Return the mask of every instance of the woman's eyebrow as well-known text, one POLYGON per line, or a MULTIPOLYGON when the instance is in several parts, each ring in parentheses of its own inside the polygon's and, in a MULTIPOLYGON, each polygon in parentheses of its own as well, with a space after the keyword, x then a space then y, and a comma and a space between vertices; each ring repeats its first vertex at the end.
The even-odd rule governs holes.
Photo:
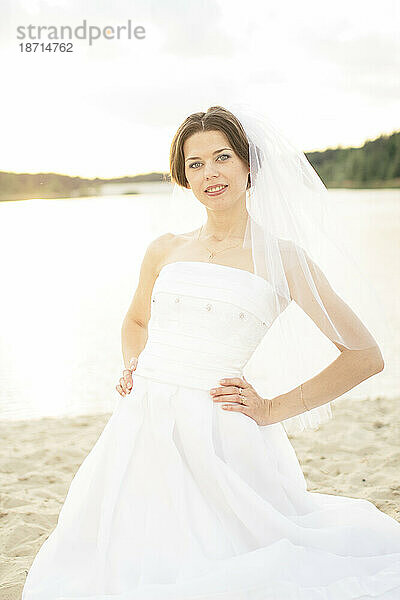
MULTIPOLYGON (((230 148, 223 148, 218 150, 217 150, 212 153, 215 154, 216 154, 223 151, 224 150, 233 150, 230 148)), ((190 157, 185 160, 185 162, 189 160, 200 159, 202 158, 197 156, 195 157, 190 157)))

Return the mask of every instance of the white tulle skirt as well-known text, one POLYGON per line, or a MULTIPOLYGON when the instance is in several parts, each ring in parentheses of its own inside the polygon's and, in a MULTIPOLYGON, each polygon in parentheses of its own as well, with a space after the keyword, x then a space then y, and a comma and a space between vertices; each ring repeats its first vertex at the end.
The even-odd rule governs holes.
POLYGON ((281 424, 259 427, 252 419, 241 413, 225 411, 203 390, 161 382, 137 375, 131 394, 119 400, 101 435, 73 478, 56 526, 37 554, 28 574, 22 600, 333 600, 400 600, 400 524, 364 500, 309 492, 294 450, 281 424))

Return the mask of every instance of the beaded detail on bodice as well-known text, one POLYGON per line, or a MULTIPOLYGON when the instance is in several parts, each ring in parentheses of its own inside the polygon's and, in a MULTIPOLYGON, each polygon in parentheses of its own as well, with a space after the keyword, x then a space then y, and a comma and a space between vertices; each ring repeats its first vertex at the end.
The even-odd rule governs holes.
POLYGON ((139 358, 135 374, 150 377, 161 381, 205 389, 217 384, 222 376, 241 376, 243 369, 277 316, 274 306, 274 296, 271 284, 257 275, 245 270, 218 264, 195 261, 179 261, 164 265, 154 285, 151 300, 151 315, 148 325, 148 340, 139 358))

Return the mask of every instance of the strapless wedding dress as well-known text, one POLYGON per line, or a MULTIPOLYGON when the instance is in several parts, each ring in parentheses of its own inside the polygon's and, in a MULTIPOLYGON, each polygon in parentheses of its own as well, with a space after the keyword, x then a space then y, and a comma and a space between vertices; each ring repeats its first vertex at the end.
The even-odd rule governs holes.
POLYGON ((277 315, 272 312, 270 284, 260 277, 245 270, 212 263, 178 261, 162 268, 153 288, 147 344, 140 355, 131 394, 119 400, 100 437, 75 474, 55 528, 36 554, 23 590, 22 600, 337 600, 400 600, 400 524, 365 500, 308 492, 305 479, 293 448, 281 423, 261 427, 244 413, 224 411, 208 392, 223 377, 241 376, 245 365, 277 315))

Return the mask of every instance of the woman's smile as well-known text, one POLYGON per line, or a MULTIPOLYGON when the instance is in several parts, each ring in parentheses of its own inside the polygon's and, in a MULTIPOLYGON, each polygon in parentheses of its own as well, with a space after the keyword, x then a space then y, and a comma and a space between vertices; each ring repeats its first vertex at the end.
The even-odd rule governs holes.
POLYGON ((205 191, 208 195, 213 196, 215 196, 220 195, 224 193, 228 186, 229 185, 217 185, 213 186, 209 186, 205 191))

